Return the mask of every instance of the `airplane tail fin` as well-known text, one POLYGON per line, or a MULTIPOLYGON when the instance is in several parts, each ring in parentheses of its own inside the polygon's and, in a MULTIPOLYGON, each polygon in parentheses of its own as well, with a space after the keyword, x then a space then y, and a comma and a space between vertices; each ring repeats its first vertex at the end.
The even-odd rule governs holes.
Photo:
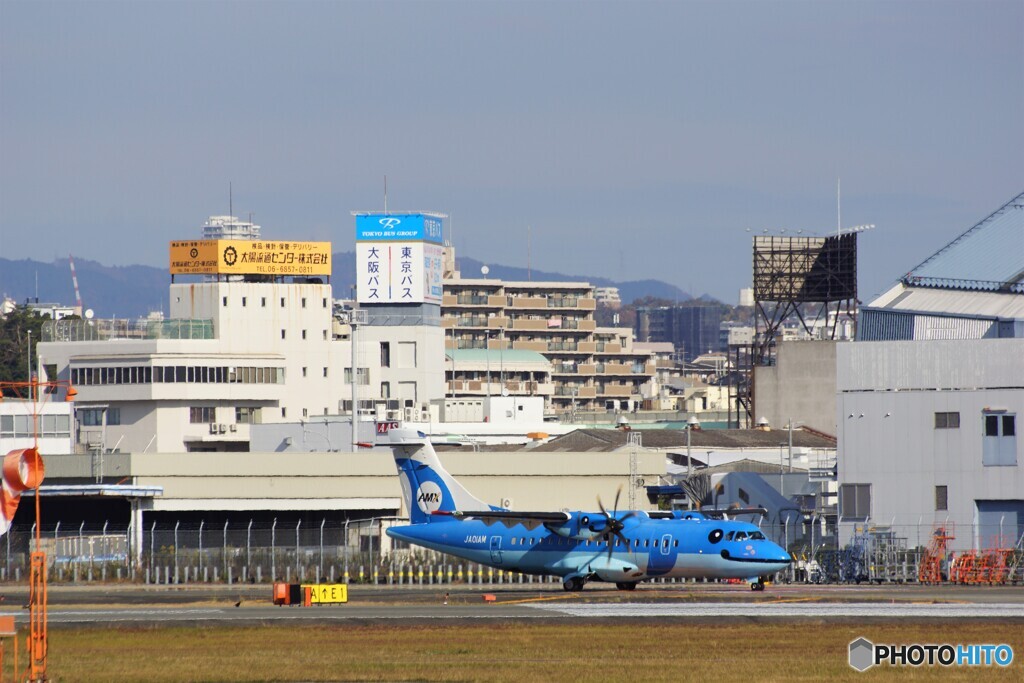
POLYGON ((388 432, 388 441, 392 448, 406 504, 412 523, 425 523, 437 518, 432 516, 434 511, 483 510, 497 509, 476 498, 445 470, 425 434, 413 429, 393 429, 388 432))

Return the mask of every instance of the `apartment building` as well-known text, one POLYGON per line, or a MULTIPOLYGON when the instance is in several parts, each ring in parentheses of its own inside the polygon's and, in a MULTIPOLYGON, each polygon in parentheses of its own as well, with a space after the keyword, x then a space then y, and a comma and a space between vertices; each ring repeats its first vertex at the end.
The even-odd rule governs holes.
MULTIPOLYGON (((508 282, 492 279, 466 279, 455 277, 443 281, 442 319, 446 348, 453 349, 523 350, 540 353, 551 362, 553 391, 547 396, 545 410, 550 413, 566 413, 575 410, 633 410, 654 392, 655 368, 652 354, 634 349, 632 331, 627 328, 598 328, 594 316, 596 305, 593 287, 587 283, 561 282, 508 282)), ((515 391, 498 376, 498 385, 509 393, 523 393, 522 389, 515 391)), ((491 385, 495 382, 495 368, 491 367, 491 385)))

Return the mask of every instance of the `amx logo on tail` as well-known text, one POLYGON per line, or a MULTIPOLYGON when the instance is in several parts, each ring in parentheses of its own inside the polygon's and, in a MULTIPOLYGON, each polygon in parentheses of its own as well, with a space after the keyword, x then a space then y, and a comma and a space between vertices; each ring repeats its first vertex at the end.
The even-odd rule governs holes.
POLYGON ((442 498, 442 493, 440 488, 435 482, 423 482, 417 490, 416 495, 416 501, 417 505, 422 512, 428 514, 440 509, 442 498))

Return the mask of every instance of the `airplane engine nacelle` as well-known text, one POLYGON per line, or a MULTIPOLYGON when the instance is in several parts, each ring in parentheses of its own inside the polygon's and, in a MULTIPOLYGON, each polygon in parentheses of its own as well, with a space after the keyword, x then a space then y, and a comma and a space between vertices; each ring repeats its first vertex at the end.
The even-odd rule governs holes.
POLYGON ((557 526, 546 525, 549 531, 561 537, 580 540, 593 540, 599 537, 607 524, 606 519, 599 513, 573 513, 572 518, 568 521, 557 526))

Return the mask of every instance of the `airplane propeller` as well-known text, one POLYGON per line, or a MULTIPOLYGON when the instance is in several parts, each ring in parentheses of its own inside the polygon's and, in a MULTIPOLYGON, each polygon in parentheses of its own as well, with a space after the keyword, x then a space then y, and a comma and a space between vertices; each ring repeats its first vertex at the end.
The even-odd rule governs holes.
POLYGON ((625 526, 625 521, 630 518, 636 516, 634 512, 630 511, 621 518, 617 518, 617 510, 620 496, 623 488, 620 486, 617 491, 613 506, 613 512, 609 514, 598 495, 597 499, 598 505, 606 520, 605 528, 600 532, 600 536, 608 545, 608 558, 611 559, 613 551, 614 538, 618 538, 628 549, 630 545, 630 541, 621 533, 625 526))

